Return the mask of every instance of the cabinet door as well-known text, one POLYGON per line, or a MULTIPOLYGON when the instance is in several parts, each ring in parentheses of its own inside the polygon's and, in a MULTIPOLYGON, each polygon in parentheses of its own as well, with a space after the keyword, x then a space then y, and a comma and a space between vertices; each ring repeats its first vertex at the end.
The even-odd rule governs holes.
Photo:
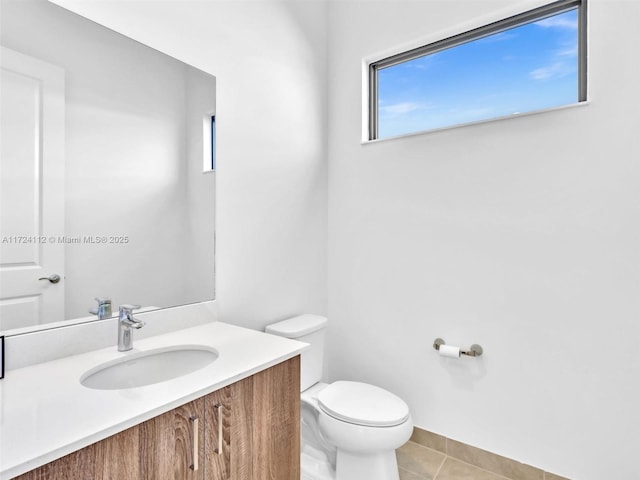
POLYGON ((96 476, 95 469, 95 462, 98 447, 101 442, 98 442, 71 454, 37 468, 19 476, 14 478, 14 480, 79 480, 87 478, 96 479, 101 477, 96 476))
POLYGON ((15 480, 85 480, 90 479, 94 480, 137 479, 143 478, 141 468, 139 445, 140 426, 135 426, 120 433, 79 450, 15 478, 15 480))
POLYGON ((233 385, 233 407, 231 423, 231 479, 236 480, 300 480, 300 357, 298 356, 254 375, 233 385))
POLYGON ((230 480, 230 464, 231 450, 230 427, 232 420, 232 394, 233 386, 229 386, 208 395, 204 398, 205 420, 205 464, 204 479, 209 480, 230 480))
POLYGON ((179 407, 139 425, 140 431, 141 470, 142 478, 152 480, 158 479, 169 480, 202 480, 204 476, 204 466, 202 462, 204 458, 204 400, 201 398, 179 407))
POLYGON ((15 478, 21 480, 198 480, 202 480, 204 470, 201 462, 204 450, 202 416, 204 412, 204 399, 199 399, 105 439, 15 478))

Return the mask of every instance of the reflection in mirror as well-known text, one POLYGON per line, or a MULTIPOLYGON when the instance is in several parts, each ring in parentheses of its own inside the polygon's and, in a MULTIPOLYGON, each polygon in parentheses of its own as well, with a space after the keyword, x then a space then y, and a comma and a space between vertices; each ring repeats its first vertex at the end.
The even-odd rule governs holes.
POLYGON ((43 0, 0 0, 1 87, 0 218, 0 331, 7 334, 38 328, 69 319, 94 320, 107 314, 96 299, 109 299, 115 315, 120 304, 138 304, 150 309, 211 300, 214 294, 215 175, 212 168, 214 142, 211 125, 215 112, 215 81, 214 77, 43 0))

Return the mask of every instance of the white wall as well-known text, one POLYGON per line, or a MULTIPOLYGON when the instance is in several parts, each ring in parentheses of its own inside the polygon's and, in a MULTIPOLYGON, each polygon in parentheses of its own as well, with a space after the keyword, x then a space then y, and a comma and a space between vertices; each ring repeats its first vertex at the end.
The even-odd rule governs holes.
POLYGON ((208 91, 186 87, 195 82, 196 75, 184 64, 43 0, 2 0, 2 42, 5 46, 64 68, 66 82, 65 231, 44 233, 71 237, 128 236, 127 244, 65 244, 65 290, 65 318, 85 317, 96 296, 112 298, 114 310, 121 303, 168 306, 213 299, 213 256, 196 258, 192 234, 213 247, 214 176, 202 177, 202 155, 187 162, 187 142, 202 134, 201 127, 187 131, 187 115, 199 115, 188 104, 206 105, 207 109, 215 108, 215 78, 208 76, 208 91), (208 216, 192 207, 196 190, 208 204, 208 216), (186 170, 196 162, 197 171, 186 170))
POLYGON ((472 26, 541 4, 531 1, 445 1, 331 2, 329 19, 329 259, 330 377, 376 382, 406 398, 418 426, 577 480, 639 478, 640 414, 638 408, 640 361, 637 351, 640 338, 640 174, 638 128, 640 117, 636 92, 640 61, 632 46, 639 44, 640 2, 590 0, 589 105, 374 144, 361 145, 361 59, 409 42, 472 26), (436 336, 464 347, 477 342, 486 349, 483 358, 439 359, 431 345, 436 336))
POLYGON ((331 377, 369 380, 395 391, 409 402, 417 425, 577 480, 637 477, 636 449, 640 441, 640 416, 635 409, 640 361, 635 353, 640 335, 638 292, 640 282, 639 176, 635 82, 639 72, 637 56, 619 54, 638 43, 639 3, 629 1, 591 0, 590 105, 370 145, 361 145, 361 58, 414 40, 537 5, 533 2, 439 0, 330 3, 328 22, 320 2, 63 2, 67 5, 218 76, 219 152, 217 286, 222 316, 233 322, 261 328, 269 320, 304 311, 323 313, 325 306, 325 152, 329 158, 329 297, 331 377), (436 356, 430 344, 438 335, 455 344, 481 343, 486 353, 479 359, 444 360, 436 356), (325 28, 328 23, 329 83, 325 85, 325 28), (329 149, 324 148, 324 122, 328 118, 329 149), (326 117, 323 97, 328 90, 330 116, 326 117))
POLYGON ((290 315, 306 312, 324 313, 326 308, 326 61, 326 4, 319 2, 237 1, 181 1, 143 2, 56 0, 60 4, 199 68, 216 75, 217 102, 216 111, 218 159, 216 205, 216 298, 222 317, 231 322, 257 328, 290 315))

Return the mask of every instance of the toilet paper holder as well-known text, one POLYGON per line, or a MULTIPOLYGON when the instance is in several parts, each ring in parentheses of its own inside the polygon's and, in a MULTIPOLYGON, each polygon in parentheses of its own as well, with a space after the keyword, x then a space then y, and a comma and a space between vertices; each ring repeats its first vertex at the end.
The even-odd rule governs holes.
MULTIPOLYGON (((476 344, 472 344, 468 350, 460 349, 460 354, 468 356, 475 357, 482 355, 484 349, 480 345, 476 344)), ((435 338, 433 345, 434 349, 439 350, 441 345, 445 345, 445 341, 441 338, 435 338)))

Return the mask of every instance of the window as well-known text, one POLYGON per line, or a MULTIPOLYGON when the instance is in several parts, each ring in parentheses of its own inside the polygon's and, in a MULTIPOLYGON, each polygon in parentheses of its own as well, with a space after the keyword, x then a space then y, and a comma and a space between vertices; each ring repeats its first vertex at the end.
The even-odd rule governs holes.
POLYGON ((211 159, 210 157, 211 162, 210 166, 212 171, 216 171, 216 132, 215 115, 212 115, 211 118, 211 159))
POLYGON ((216 168, 216 119, 215 114, 209 113, 204 115, 203 120, 202 140, 203 152, 203 173, 215 172, 216 168))
POLYGON ((380 139, 509 116, 582 102, 586 100, 586 0, 563 0, 448 38, 374 62, 369 65, 369 140, 380 139))

